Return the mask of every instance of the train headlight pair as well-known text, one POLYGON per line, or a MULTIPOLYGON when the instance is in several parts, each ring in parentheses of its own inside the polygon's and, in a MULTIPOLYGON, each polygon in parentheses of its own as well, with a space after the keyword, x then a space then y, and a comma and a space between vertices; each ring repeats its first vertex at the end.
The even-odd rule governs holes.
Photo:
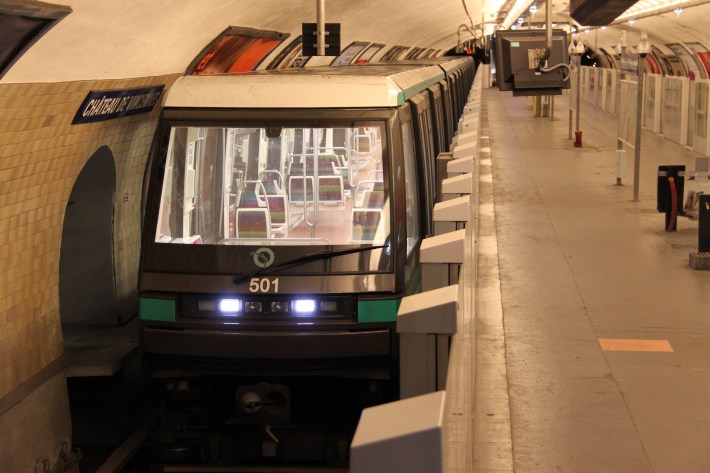
MULTIPOLYGON (((273 314, 287 314, 292 311, 296 316, 307 316, 314 315, 319 305, 315 299, 296 299, 289 301, 272 301, 269 306, 269 312, 273 314)), ((243 314, 256 314, 264 312, 264 307, 262 302, 258 301, 244 301, 240 299, 231 298, 219 299, 218 306, 218 312, 224 316, 235 316, 243 314)), ((320 306, 321 311, 333 311, 337 309, 337 303, 334 301, 321 301, 320 306)))

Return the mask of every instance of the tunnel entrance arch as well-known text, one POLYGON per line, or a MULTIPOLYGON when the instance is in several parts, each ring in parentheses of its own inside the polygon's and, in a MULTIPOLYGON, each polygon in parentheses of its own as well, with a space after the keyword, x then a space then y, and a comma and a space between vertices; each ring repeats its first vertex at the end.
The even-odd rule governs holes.
POLYGON ((66 206, 61 242, 59 270, 59 283, 60 317, 62 325, 88 324, 93 325, 117 325, 119 321, 116 292, 113 253, 113 233, 114 197, 116 186, 116 174, 115 161, 111 150, 106 146, 102 146, 91 157, 81 171, 74 185, 66 206))

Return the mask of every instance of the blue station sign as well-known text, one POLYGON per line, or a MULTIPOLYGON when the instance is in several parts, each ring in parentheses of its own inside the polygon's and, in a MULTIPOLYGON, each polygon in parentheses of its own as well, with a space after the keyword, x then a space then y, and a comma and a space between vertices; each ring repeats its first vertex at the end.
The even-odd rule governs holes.
POLYGON ((158 101, 164 89, 164 85, 150 87, 130 89, 103 91, 90 91, 73 119, 72 124, 90 123, 150 112, 158 101))

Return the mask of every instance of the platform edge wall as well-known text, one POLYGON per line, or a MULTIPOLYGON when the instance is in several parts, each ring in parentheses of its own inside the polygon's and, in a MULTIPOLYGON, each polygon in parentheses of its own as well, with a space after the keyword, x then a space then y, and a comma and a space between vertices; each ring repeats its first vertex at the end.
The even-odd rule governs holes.
POLYGON ((2 459, 2 471, 17 473, 31 473, 37 471, 42 471, 43 463, 47 462, 49 472, 62 471, 62 449, 71 446, 71 422, 65 374, 63 370, 51 377, 16 404, 0 414, 0 459, 2 459), (38 461, 42 466, 37 470, 38 461))
POLYGON ((113 222, 114 232, 113 251, 118 314, 122 318, 131 317, 137 310, 137 273, 139 260, 141 191, 146 162, 159 116, 159 105, 150 113, 89 124, 71 125, 73 118, 89 91, 134 88, 163 84, 168 88, 179 74, 128 79, 34 84, 0 84, 0 401, 63 354, 59 299, 59 259, 63 221, 68 199, 78 175, 90 157, 102 146, 108 146, 114 155, 117 175, 113 222))

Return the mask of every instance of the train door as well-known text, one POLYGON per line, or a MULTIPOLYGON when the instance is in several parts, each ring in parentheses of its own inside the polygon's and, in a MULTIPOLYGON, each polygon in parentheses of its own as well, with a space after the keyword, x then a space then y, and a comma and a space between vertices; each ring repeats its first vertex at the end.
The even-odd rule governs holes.
POLYGON ((436 84, 428 89, 430 99, 432 106, 432 112, 434 135, 434 155, 437 156, 442 152, 446 150, 445 125, 442 94, 440 89, 436 84))
POLYGON ((423 193, 420 186, 421 180, 419 176, 421 169, 417 164, 415 142, 415 128, 412 118, 412 114, 409 104, 405 104, 398 110, 402 136, 402 147, 404 167, 405 185, 406 255, 407 267, 411 269, 416 263, 416 250, 421 240, 421 226, 422 214, 420 204, 423 200, 423 193))
POLYGON ((445 130, 444 139, 444 151, 449 152, 451 142, 454 132, 454 114, 452 100, 450 92, 449 84, 447 80, 443 80, 438 83, 442 96, 442 104, 444 108, 444 132, 445 130))
POLYGON ((450 98, 450 108, 452 127, 450 131, 452 139, 456 131, 457 124, 457 120, 459 116, 459 103, 457 90, 456 85, 455 77, 451 74, 447 74, 446 80, 448 84, 448 91, 450 98))
POLYGON ((452 82, 452 91, 454 96, 455 112, 455 121, 458 121, 458 117, 460 116, 463 109, 461 75, 460 71, 455 71, 450 75, 452 82))
POLYGON ((410 99, 412 110, 415 146, 420 173, 419 183, 422 187, 420 194, 423 198, 423 213, 422 232, 427 236, 431 231, 432 214, 436 196, 434 190, 436 186, 434 144, 433 146, 434 133, 432 124, 431 109, 428 93, 425 91, 410 99))

